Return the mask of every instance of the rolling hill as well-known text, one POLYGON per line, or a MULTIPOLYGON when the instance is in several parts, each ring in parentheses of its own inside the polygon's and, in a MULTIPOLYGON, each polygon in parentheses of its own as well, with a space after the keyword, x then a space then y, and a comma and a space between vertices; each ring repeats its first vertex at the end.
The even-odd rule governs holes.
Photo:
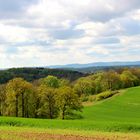
POLYGON ((108 67, 115 66, 113 67, 118 66, 140 66, 140 61, 135 61, 129 62, 125 61, 127 62, 123 61, 125 62, 97 62, 93 63, 81 64, 74 64, 60 65, 52 65, 47 67, 50 68, 68 68, 73 69, 71 68, 76 69, 84 68, 95 67, 108 67))
POLYGON ((129 122, 133 123, 134 122, 139 122, 140 124, 140 87, 132 87, 134 88, 130 88, 125 91, 123 91, 118 95, 116 95, 109 99, 104 100, 100 102, 95 103, 95 105, 91 106, 85 107, 83 114, 84 114, 84 119, 88 120, 101 121, 108 121, 125 122, 129 122))
POLYGON ((76 71, 83 73, 92 73, 100 71, 116 70, 118 69, 125 68, 129 68, 140 67, 140 61, 136 61, 134 62, 98 62, 94 63, 80 64, 75 64, 61 65, 47 66, 50 68, 64 69, 76 71))
POLYGON ((108 99, 101 101, 97 102, 91 106, 84 107, 83 112, 82 111, 83 118, 82 119, 72 120, 63 120, 55 119, 57 120, 41 119, 34 119, 16 118, 4 117, 0 117, 0 125, 24 127, 44 128, 51 129, 60 129, 77 130, 81 130, 79 131, 86 130, 107 131, 132 132, 140 132, 140 87, 136 87, 132 88, 126 89, 126 91, 122 91, 119 95, 116 95, 108 99))

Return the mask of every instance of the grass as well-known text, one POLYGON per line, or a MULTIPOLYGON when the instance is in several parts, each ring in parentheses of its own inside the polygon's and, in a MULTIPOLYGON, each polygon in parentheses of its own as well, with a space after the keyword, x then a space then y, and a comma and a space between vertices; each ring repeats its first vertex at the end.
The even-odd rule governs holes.
POLYGON ((133 87, 135 88, 130 88, 108 99, 94 103, 93 105, 84 107, 84 109, 82 113, 83 117, 82 119, 76 120, 61 120, 55 119, 57 120, 39 119, 27 119, 23 118, 5 117, 0 117, 0 123, 1 127, 0 130, 4 125, 7 129, 10 125, 13 129, 13 125, 16 129, 18 127, 22 129, 26 128, 30 129, 37 130, 41 129, 50 130, 54 132, 59 130, 64 131, 71 132, 73 135, 73 132, 77 131, 79 135, 79 132, 84 133, 100 131, 101 132, 111 132, 111 134, 115 132, 119 132, 132 133, 130 132, 136 133, 140 136, 140 87, 133 87))
POLYGON ((125 91, 123 91, 118 95, 112 97, 112 98, 101 101, 96 103, 92 106, 85 107, 84 110, 83 115, 85 120, 103 121, 124 122, 140 123, 140 87, 136 87, 134 88, 130 88, 125 91))

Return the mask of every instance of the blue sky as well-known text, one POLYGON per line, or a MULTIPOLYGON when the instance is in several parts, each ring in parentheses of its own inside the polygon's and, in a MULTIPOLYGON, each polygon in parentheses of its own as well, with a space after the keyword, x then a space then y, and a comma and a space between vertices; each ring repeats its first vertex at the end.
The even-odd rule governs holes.
POLYGON ((70 0, 0 0, 0 68, 38 66, 42 66, 62 64, 77 63, 86 63, 104 61, 136 61, 140 60, 140 0, 70 0))

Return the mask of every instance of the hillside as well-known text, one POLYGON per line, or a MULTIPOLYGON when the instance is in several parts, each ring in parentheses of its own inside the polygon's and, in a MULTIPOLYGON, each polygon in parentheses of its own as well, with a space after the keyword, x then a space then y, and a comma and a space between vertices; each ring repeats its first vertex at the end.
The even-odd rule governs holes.
POLYGON ((49 75, 51 75, 55 76, 59 78, 65 78, 70 80, 71 81, 78 79, 80 77, 84 76, 86 75, 80 72, 70 70, 56 69, 40 68, 11 68, 13 69, 1 70, 0 71, 0 84, 6 83, 7 82, 11 79, 15 78, 16 77, 21 77, 28 81, 33 81, 37 79, 43 78, 49 75))
POLYGON ((103 101, 97 102, 92 106, 84 107, 83 112, 82 111, 83 118, 78 120, 61 120, 55 119, 57 120, 37 119, 33 119, 17 118, 1 117, 0 120, 0 125, 8 125, 17 126, 28 127, 56 129, 62 129, 81 130, 79 131, 86 130, 91 130, 106 131, 110 131, 131 132, 129 131, 136 132, 140 132, 140 87, 136 87, 134 88, 130 88, 125 91, 126 92, 121 92, 120 94, 103 101))
POLYGON ((135 88, 130 88, 125 91, 123 91, 118 95, 112 97, 112 98, 104 100, 105 101, 98 102, 96 103, 92 106, 85 107, 83 114, 84 114, 84 119, 88 120, 101 121, 108 121, 125 122, 139 122, 140 124, 140 87, 133 87, 135 88))

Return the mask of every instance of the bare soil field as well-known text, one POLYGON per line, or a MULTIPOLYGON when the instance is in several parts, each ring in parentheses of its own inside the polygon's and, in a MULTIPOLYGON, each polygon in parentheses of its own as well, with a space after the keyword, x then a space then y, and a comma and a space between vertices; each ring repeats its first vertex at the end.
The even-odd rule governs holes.
POLYGON ((95 135, 91 136, 87 136, 68 134, 56 134, 50 133, 52 134, 45 132, 36 132, 14 131, 0 130, 0 140, 140 140, 140 137, 136 135, 137 136, 132 135, 134 136, 129 135, 125 134, 127 135, 121 135, 123 136, 115 134, 113 135, 114 134, 108 135, 109 136, 103 135, 103 136, 98 134, 94 136, 95 135))

